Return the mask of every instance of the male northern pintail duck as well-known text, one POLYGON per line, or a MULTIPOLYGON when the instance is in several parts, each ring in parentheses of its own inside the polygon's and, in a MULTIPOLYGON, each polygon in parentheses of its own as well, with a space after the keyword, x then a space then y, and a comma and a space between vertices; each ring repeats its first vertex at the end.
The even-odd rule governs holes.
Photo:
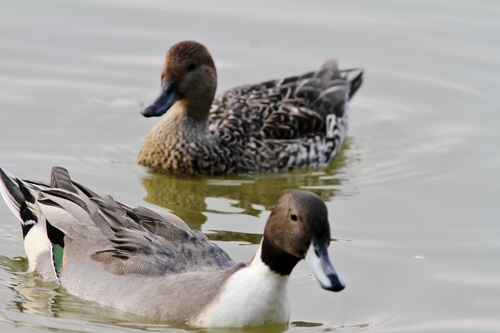
POLYGON ((323 289, 340 292, 345 287, 330 262, 327 250, 330 240, 330 230, 326 205, 319 197, 309 192, 297 191, 283 195, 274 207, 265 227, 264 235, 256 253, 248 264, 237 264, 221 249, 200 232, 191 230, 182 220, 170 213, 153 211, 144 207, 135 208, 118 202, 109 196, 102 196, 71 180, 67 171, 60 167, 53 167, 50 184, 20 180, 0 168, 0 190, 9 207, 21 221, 26 253, 29 260, 29 269, 66 288, 69 292, 82 298, 129 312, 162 320, 200 326, 238 327, 287 322, 290 314, 287 286, 289 275, 296 264, 302 259, 306 259, 323 289))
POLYGON ((139 154, 138 163, 158 171, 177 171, 189 174, 226 174, 239 172, 288 170, 304 167, 312 168, 329 165, 339 151, 347 131, 348 116, 351 106, 350 100, 362 83, 362 71, 358 69, 339 70, 334 59, 327 60, 319 71, 253 85, 245 85, 227 91, 214 98, 217 84, 216 68, 209 52, 203 45, 193 41, 184 41, 175 45, 168 51, 161 77, 161 93, 154 103, 141 113, 147 117, 166 115, 154 126, 147 137, 139 154))

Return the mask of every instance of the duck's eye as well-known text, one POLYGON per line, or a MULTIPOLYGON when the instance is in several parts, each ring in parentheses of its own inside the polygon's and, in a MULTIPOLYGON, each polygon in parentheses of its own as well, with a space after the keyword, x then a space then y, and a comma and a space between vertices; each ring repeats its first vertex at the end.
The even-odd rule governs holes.
POLYGON ((194 61, 189 65, 188 70, 190 71, 194 71, 197 67, 197 63, 194 61))
POLYGON ((298 219, 297 215, 295 213, 291 213, 290 216, 291 220, 293 221, 297 221, 298 219))

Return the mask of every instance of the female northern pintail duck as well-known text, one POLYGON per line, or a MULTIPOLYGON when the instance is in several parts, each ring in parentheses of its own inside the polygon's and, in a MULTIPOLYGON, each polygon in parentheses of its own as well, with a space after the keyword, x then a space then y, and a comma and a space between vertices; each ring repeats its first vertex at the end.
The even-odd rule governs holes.
POLYGON ((225 92, 214 99, 217 83, 216 69, 210 53, 203 45, 193 41, 184 41, 175 45, 168 51, 161 77, 162 90, 156 101, 141 113, 147 117, 166 115, 153 127, 146 139, 138 157, 139 164, 161 171, 178 171, 190 174, 222 174, 240 172, 289 170, 302 167, 316 167, 328 165, 338 153, 346 134, 349 111, 351 106, 350 100, 362 83, 362 70, 339 70, 334 59, 327 60, 319 71, 253 85, 244 85, 225 92), (357 73, 351 80, 348 76, 353 71, 357 73))
POLYGON ((202 326, 238 327, 288 322, 290 310, 287 289, 289 275, 296 264, 303 258, 308 262, 322 287, 332 291, 340 291, 345 288, 330 262, 327 250, 330 240, 330 232, 326 205, 319 197, 309 192, 297 191, 283 195, 276 204, 268 220, 261 243, 253 259, 247 264, 237 264, 218 246, 210 242, 203 233, 191 230, 179 217, 165 212, 156 212, 144 207, 135 208, 115 201, 109 196, 102 196, 71 180, 67 171, 60 167, 53 167, 50 184, 22 181, 0 168, 0 190, 9 207, 21 221, 26 253, 29 260, 29 269, 54 282, 59 283, 71 293, 85 299, 133 313, 166 321, 202 326))

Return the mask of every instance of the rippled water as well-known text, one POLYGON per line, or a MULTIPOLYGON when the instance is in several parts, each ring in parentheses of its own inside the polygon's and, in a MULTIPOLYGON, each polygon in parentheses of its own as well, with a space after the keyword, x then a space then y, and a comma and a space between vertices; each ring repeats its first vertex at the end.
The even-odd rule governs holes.
MULTIPOLYGON (((500 196, 500 120, 498 90, 500 83, 500 5, 494 1, 379 1, 375 2, 279 1, 204 2, 124 1, 4 1, 0 6, 0 164, 20 177, 47 181, 52 164, 68 167, 74 179, 101 193, 108 193, 124 203, 163 206, 185 219, 193 227, 204 231, 237 261, 248 261, 255 250, 271 207, 283 192, 299 188, 311 190, 327 201, 334 241, 329 249, 335 265, 348 287, 338 295, 321 289, 302 262, 293 272, 289 288, 292 306, 291 324, 240 330, 246 332, 323 332, 336 330, 382 332, 500 332, 500 233, 498 200, 500 196), (214 56, 219 76, 219 91, 241 84, 306 72, 319 67, 325 58, 335 56, 343 68, 361 66, 366 70, 365 81, 356 98, 349 134, 339 158, 328 168, 287 173, 194 178, 153 175, 134 161, 146 134, 156 120, 143 118, 138 112, 157 95, 163 55, 173 43, 190 38, 204 43, 214 56)), ((196 331, 193 327, 174 326, 128 315, 77 299, 58 287, 28 273, 19 224, 5 205, 0 203, 0 332, 79 332, 196 331)))

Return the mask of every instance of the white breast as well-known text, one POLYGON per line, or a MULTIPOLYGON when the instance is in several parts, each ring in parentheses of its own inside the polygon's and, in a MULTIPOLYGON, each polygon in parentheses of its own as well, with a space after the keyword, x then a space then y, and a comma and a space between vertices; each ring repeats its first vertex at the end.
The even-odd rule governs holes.
POLYGON ((290 313, 290 306, 287 292, 288 276, 283 276, 272 271, 261 260, 260 247, 251 263, 246 267, 239 270, 228 279, 217 299, 212 302, 189 324, 210 327, 237 327, 284 323, 288 321, 290 313))

